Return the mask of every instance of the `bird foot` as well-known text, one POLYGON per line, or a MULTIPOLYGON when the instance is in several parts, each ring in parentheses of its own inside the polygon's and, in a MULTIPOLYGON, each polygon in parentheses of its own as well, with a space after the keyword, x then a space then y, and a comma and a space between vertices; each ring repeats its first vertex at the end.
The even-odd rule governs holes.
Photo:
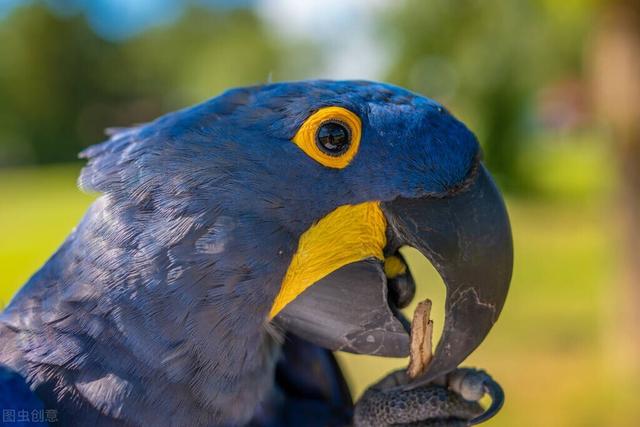
POLYGON ((502 388, 484 371, 468 368, 460 368, 427 384, 412 388, 410 386, 411 380, 405 370, 394 371, 368 389, 356 404, 354 418, 354 427, 385 427, 389 426, 400 427, 434 427, 439 426, 446 427, 473 425, 485 421, 497 413, 501 407, 504 399, 502 388), (491 397, 492 403, 486 411, 478 402, 486 393, 491 397))

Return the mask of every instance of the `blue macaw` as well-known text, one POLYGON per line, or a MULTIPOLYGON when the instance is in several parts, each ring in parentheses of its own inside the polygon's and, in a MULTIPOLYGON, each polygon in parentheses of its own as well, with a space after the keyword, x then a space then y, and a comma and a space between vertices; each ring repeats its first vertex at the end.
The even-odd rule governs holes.
MULTIPOLYGON (((0 316, 0 364, 7 375, 0 402, 18 408, 17 390, 31 390, 21 401, 24 408, 55 409, 59 425, 294 426, 387 425, 436 425, 447 420, 465 424, 482 409, 455 390, 456 367, 479 345, 497 319, 506 297, 512 269, 512 246, 508 218, 501 197, 480 160, 480 148, 474 135, 440 104, 399 87, 366 81, 301 81, 233 89, 199 105, 166 115, 148 124, 112 131, 108 140, 81 153, 89 161, 78 180, 81 189, 102 193, 60 248, 23 287, 0 316), (443 335, 431 361, 416 379, 393 375, 371 389, 355 407, 331 350, 386 356, 404 357, 410 353, 410 327, 399 311, 413 298, 415 283, 398 249, 412 245, 433 263, 448 287, 443 335), (438 380, 448 375, 449 387, 438 380)), ((469 374, 462 381, 471 384, 480 377, 469 374)), ((490 390, 488 379, 475 384, 490 390)))

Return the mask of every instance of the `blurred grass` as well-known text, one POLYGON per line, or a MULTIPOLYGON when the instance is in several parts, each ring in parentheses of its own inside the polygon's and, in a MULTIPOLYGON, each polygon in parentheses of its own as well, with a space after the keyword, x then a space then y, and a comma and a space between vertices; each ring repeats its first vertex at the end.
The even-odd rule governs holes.
MULTIPOLYGON (((595 140, 572 142, 580 147, 543 143, 531 150, 532 155, 523 159, 523 166, 535 176, 541 198, 508 198, 515 242, 516 260, 513 284, 502 317, 484 344, 466 363, 488 370, 506 388, 507 400, 504 409, 489 425, 500 426, 632 426, 640 416, 631 386, 610 375, 606 335, 609 285, 615 278, 615 256, 610 219, 606 207, 612 185, 612 175, 604 147, 595 140)), ((74 184, 80 165, 68 166, 0 171, 0 302, 6 302, 15 291, 46 260, 79 220, 93 197, 78 192, 74 184)), ((406 361, 338 354, 356 395, 391 369, 406 366, 406 361)), ((417 299, 429 297, 435 301, 434 321, 441 327, 443 291, 440 280, 429 264, 413 252, 408 250, 409 261, 418 281, 420 292, 417 299)))
POLYGON ((76 188, 76 180, 81 164, 71 165, 0 170, 0 306, 4 306, 20 285, 26 281, 48 258, 63 241, 80 219, 93 197, 82 193, 76 188))

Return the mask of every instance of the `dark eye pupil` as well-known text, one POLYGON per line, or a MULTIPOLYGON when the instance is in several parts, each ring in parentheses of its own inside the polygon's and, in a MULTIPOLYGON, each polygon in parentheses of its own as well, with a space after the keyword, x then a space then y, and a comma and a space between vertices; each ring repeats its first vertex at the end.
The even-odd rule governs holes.
POLYGON ((316 141, 319 148, 328 155, 335 156, 341 155, 348 150, 351 142, 351 138, 349 130, 343 124, 336 122, 328 122, 321 125, 318 130, 316 136, 316 141))

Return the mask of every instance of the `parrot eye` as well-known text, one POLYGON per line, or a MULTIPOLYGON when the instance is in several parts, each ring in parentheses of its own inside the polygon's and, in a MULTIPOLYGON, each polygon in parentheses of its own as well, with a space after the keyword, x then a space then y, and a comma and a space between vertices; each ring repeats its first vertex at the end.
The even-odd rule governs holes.
POLYGON ((349 129, 342 123, 335 121, 330 121, 322 124, 318 129, 316 136, 316 144, 323 152, 331 156, 339 156, 343 154, 348 150, 351 143, 351 137, 349 129))
POLYGON ((310 157, 322 165, 330 168, 341 169, 349 165, 357 153, 359 146, 362 129, 361 120, 356 114, 342 107, 331 106, 322 108, 310 115, 298 130, 292 141, 310 157))

